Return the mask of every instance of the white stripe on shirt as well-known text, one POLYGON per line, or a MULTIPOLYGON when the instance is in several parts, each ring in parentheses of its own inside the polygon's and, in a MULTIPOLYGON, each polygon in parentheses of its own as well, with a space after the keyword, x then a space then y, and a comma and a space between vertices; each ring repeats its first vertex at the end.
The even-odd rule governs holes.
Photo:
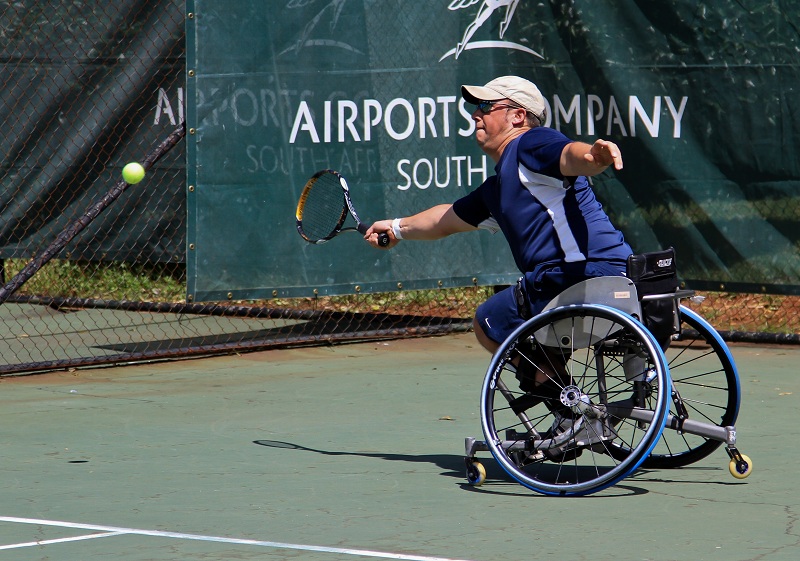
POLYGON ((577 242, 567 222, 564 201, 566 190, 562 180, 531 171, 521 164, 518 169, 521 183, 546 209, 553 223, 561 248, 565 255, 565 262, 572 262, 585 261, 586 257, 580 250, 577 242))

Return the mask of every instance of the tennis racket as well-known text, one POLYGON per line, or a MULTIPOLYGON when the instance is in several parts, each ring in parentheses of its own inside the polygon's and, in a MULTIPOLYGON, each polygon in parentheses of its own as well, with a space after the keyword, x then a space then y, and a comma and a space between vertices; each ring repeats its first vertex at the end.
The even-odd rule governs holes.
MULTIPOLYGON (((366 233, 368 226, 361 222, 354 208, 350 197, 348 185, 344 177, 336 171, 327 169, 319 171, 312 176, 305 185, 298 202, 296 213, 296 223, 299 234, 307 241, 314 244, 322 244, 344 231, 359 231, 362 235, 366 233), (343 227, 349 214, 357 222, 355 227, 343 227)), ((378 244, 383 247, 388 246, 390 239, 387 233, 380 233, 378 239, 378 244)))

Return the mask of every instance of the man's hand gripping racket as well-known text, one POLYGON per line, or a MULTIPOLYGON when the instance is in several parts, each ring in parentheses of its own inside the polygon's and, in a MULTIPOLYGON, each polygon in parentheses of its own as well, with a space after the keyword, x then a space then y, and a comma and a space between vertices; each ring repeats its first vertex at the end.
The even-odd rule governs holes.
MULTIPOLYGON (((360 221, 352 203, 347 182, 339 173, 333 170, 323 170, 316 173, 306 184, 300 196, 296 211, 296 223, 299 234, 307 241, 314 244, 322 244, 344 231, 357 231, 365 235, 369 227, 360 221), (343 226, 349 214, 357 224, 353 227, 343 226)), ((387 233, 379 233, 378 238, 378 246, 387 247, 391 241, 387 233)))

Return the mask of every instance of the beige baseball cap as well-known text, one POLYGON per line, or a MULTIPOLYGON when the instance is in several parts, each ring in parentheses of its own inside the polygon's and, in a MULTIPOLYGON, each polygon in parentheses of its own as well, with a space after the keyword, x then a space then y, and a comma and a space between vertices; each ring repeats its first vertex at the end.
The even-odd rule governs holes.
POLYGON ((492 80, 484 86, 461 85, 462 97, 469 103, 476 104, 481 101, 493 101, 507 98, 535 115, 540 121, 544 122, 545 103, 542 95, 537 86, 531 82, 518 76, 502 76, 492 80))

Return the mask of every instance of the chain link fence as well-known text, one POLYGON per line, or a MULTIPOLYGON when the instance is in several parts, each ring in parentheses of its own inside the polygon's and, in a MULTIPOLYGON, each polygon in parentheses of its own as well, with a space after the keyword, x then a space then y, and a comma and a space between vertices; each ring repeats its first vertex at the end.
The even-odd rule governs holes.
MULTIPOLYGON (((18 288, 8 290, 0 309, 2 323, 0 373, 8 374, 286 346, 405 336, 418 336, 469 330, 475 307, 492 293, 493 287, 446 288, 334 297, 202 304, 187 303, 185 265, 186 221, 185 147, 180 141, 149 168, 145 181, 126 190, 50 259, 37 263, 36 272, 18 288)), ((0 82, 0 116, 2 155, 0 176, 0 274, 7 289, 30 262, 53 248, 54 241, 118 184, 122 167, 129 161, 143 161, 183 121, 185 102, 184 3, 173 0, 123 0, 113 3, 22 0, 0 4, 0 82)), ((702 302, 687 303, 732 338, 794 343, 800 330, 800 300, 797 296, 713 292, 702 302)))

